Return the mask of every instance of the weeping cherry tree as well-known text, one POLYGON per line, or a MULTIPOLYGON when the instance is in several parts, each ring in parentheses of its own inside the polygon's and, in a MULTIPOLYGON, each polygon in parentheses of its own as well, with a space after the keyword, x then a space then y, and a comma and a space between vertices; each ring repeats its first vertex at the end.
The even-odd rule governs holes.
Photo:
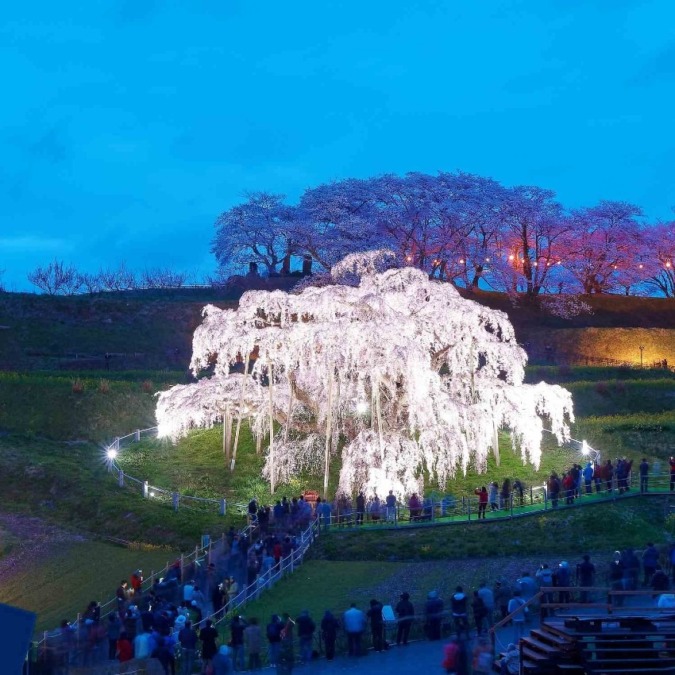
POLYGON ((234 469, 239 428, 246 419, 256 437, 268 439, 264 472, 273 487, 303 470, 324 471, 324 494, 328 490, 330 460, 339 453, 341 462, 338 492, 349 494, 359 490, 386 494, 391 488, 399 497, 423 491, 425 474, 443 485, 459 471, 466 472, 470 465, 485 472, 490 449, 499 457, 497 430, 509 429, 513 449, 538 468, 540 462, 542 434, 545 427, 564 443, 573 417, 571 394, 559 386, 544 384, 524 385, 525 352, 519 347, 507 315, 462 298, 451 284, 430 280, 426 273, 412 267, 397 267, 395 254, 385 250, 350 255, 332 268, 330 281, 319 287, 307 285, 297 293, 253 291, 243 295, 236 311, 206 306, 202 325, 195 331, 191 367, 195 374, 215 364, 213 375, 159 394, 157 414, 161 435, 177 439, 193 427, 208 427, 231 418, 229 433, 236 418, 234 449, 230 465, 234 469), (244 374, 231 374, 231 364, 244 356, 244 374))

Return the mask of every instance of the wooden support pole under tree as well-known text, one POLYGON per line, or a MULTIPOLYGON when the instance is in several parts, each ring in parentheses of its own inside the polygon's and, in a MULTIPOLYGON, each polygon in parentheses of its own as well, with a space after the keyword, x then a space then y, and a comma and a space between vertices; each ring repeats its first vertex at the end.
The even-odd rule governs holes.
POLYGON ((270 489, 272 496, 275 492, 275 485, 274 446, 274 422, 273 399, 273 366, 270 362, 269 369, 268 383, 269 405, 269 423, 270 427, 269 434, 269 446, 270 468, 270 489))
POLYGON ((232 429, 232 417, 229 403, 225 408, 223 416, 223 450, 226 462, 229 462, 231 453, 232 429))
POLYGON ((493 420, 493 450, 495 457, 497 467, 500 466, 499 436, 499 431, 498 426, 496 420, 493 420))
POLYGON ((324 499, 327 499, 329 478, 330 456, 330 450, 332 438, 332 421, 333 399, 333 391, 334 369, 332 365, 329 368, 328 391, 328 408, 326 420, 326 437, 325 446, 324 469, 324 499))
POLYGON ((384 465, 384 444, 382 420, 381 404, 379 380, 377 378, 372 384, 375 388, 375 397, 378 433, 380 453, 380 458, 383 465, 384 465))
POLYGON ((240 395, 239 408, 235 433, 231 464, 230 465, 230 471, 233 473, 235 466, 239 439, 242 419, 243 417, 244 399, 249 367, 250 353, 248 353, 245 362, 245 366, 244 377, 242 381, 241 391, 240 395))
POLYGON ((287 414, 285 426, 284 431, 284 443, 287 443, 288 439, 288 434, 290 426, 292 413, 293 399, 293 389, 290 374, 289 372, 288 377, 288 384, 289 398, 287 414))

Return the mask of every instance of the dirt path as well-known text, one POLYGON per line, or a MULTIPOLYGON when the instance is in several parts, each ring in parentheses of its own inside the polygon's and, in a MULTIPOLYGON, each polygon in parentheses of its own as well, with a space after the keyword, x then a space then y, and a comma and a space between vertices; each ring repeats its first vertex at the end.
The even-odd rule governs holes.
POLYGON ((53 553, 55 548, 75 542, 84 541, 84 537, 68 532, 57 527, 46 523, 38 518, 17 514, 0 513, 0 584, 10 577, 14 571, 45 556, 53 553))

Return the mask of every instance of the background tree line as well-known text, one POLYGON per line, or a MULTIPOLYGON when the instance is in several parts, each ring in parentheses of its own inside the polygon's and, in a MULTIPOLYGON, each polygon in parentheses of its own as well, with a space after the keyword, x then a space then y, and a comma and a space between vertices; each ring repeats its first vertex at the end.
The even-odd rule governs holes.
POLYGON ((384 175, 366 179, 347 179, 307 189, 295 205, 287 204, 283 195, 260 192, 248 194, 246 201, 223 212, 218 218, 212 248, 222 278, 252 263, 269 275, 288 274, 295 258, 326 271, 348 253, 384 247, 396 250, 404 263, 424 269, 431 276, 463 286, 510 292, 594 294, 613 293, 674 296, 675 221, 647 223, 640 207, 623 201, 602 201, 592 206, 575 209, 564 208, 552 191, 532 186, 505 187, 493 179, 460 172, 435 174, 409 173, 404 176, 384 175))
MULTIPOLYGON (((403 176, 389 174, 366 179, 346 179, 306 189, 296 204, 287 204, 284 195, 261 192, 249 193, 245 201, 223 212, 216 220, 211 250, 217 260, 217 272, 202 283, 221 286, 233 275, 252 268, 265 276, 288 275, 302 267, 303 271, 326 272, 346 254, 385 247, 396 251, 403 264, 416 266, 434 277, 460 286, 513 293, 585 295, 607 293, 675 297, 675 221, 647 223, 640 206, 625 202, 604 200, 592 206, 569 210, 558 201, 554 192, 534 186, 505 187, 493 179, 461 172, 432 174, 410 173, 403 176)), ((98 273, 81 273, 71 265, 55 260, 28 273, 28 281, 46 294, 69 294, 185 286, 189 275, 166 268, 148 269, 136 274, 123 263, 114 268, 101 268, 98 273)))
POLYGON ((44 293, 51 295, 73 295, 81 293, 93 293, 105 291, 121 291, 148 288, 179 288, 186 284, 188 277, 186 273, 174 271, 168 268, 153 268, 136 273, 126 267, 126 263, 121 263, 116 267, 102 268, 96 273, 81 273, 74 266, 56 259, 46 265, 37 267, 27 274, 28 281, 44 293))

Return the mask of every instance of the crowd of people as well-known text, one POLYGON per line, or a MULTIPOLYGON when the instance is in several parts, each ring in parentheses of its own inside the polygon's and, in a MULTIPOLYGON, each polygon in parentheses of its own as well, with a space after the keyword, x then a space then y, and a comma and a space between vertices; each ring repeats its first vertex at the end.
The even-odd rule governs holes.
MULTIPOLYGON (((197 662, 217 674, 229 665, 238 670, 259 668, 266 638, 270 663, 283 667, 294 662, 292 642, 297 634, 300 661, 312 659, 320 645, 327 658, 334 658, 337 637, 343 633, 349 655, 361 653, 364 634, 368 629, 375 652, 388 647, 384 627, 393 625, 397 644, 407 645, 412 626, 421 624, 425 638, 438 640, 452 628, 461 644, 475 632, 478 646, 492 622, 515 611, 535 594, 539 586, 593 586, 597 571, 587 555, 578 564, 574 575, 565 561, 551 568, 544 564, 533 577, 524 573, 514 585, 503 580, 468 591, 458 586, 446 604, 436 591, 430 591, 423 607, 416 613, 408 592, 402 593, 390 616, 382 616, 383 604, 374 599, 364 612, 353 605, 340 616, 327 611, 318 624, 305 612, 294 619, 286 615, 274 616, 263 630, 256 618, 235 617, 229 620, 230 639, 219 645, 219 634, 209 616, 225 617, 231 609, 265 585, 284 559, 299 546, 297 533, 307 527, 314 518, 328 523, 347 519, 359 526, 365 519, 395 521, 399 505, 392 491, 384 500, 359 493, 353 505, 346 495, 331 503, 317 497, 310 502, 303 497, 279 499, 273 506, 261 506, 252 498, 246 509, 255 537, 231 528, 226 535, 227 569, 210 564, 193 576, 177 561, 144 592, 142 570, 135 570, 116 590, 116 610, 101 618, 101 605, 91 601, 77 626, 62 622, 57 642, 58 648, 52 651, 55 673, 66 672, 75 659, 81 666, 107 659, 124 663, 156 657, 167 674, 176 672, 176 654, 180 654, 180 673, 190 673, 197 662)), ((607 568, 607 581, 614 590, 636 590, 642 570, 642 586, 666 595, 671 582, 664 568, 671 570, 675 581, 675 546, 669 552, 666 561, 650 543, 639 558, 633 551, 616 552, 607 568)), ((553 472, 546 487, 554 507, 558 499, 573 500, 584 492, 618 489, 626 491, 633 461, 621 460, 613 465, 610 460, 599 466, 575 464, 559 478, 553 472)), ((480 518, 489 509, 498 510, 523 501, 524 484, 506 479, 501 486, 495 481, 477 490, 480 518)), ((408 504, 411 520, 425 518, 430 501, 412 494, 408 504)), ((640 489, 648 490, 649 465, 644 459, 640 464, 640 489)), ((522 635, 528 607, 513 618, 516 635, 522 635)), ((569 602, 569 591, 560 590, 557 602, 569 602)), ((587 603, 590 593, 580 590, 578 600, 587 603)), ((465 646, 459 645, 456 651, 460 656, 465 646)))
MULTIPOLYGON (((584 494, 589 495, 594 492, 611 494, 615 488, 620 495, 630 489, 633 459, 619 458, 614 463, 609 459, 604 462, 595 463, 588 461, 584 467, 579 464, 574 464, 560 475, 555 471, 551 472, 546 484, 547 496, 553 507, 557 506, 560 500, 564 498, 565 504, 573 504, 575 500, 584 494)), ((640 490, 644 492, 648 491, 649 469, 649 463, 643 458, 639 466, 640 476, 640 490)))

